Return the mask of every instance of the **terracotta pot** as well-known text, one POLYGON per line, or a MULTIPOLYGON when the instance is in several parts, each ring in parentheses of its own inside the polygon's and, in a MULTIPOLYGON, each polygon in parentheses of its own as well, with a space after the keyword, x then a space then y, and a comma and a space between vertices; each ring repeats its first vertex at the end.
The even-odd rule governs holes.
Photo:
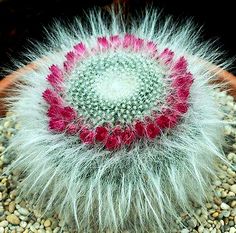
MULTIPOLYGON (((8 75, 3 79, 0 82, 0 117, 5 115, 5 114, 7 110, 6 104, 4 104, 4 97, 8 96, 12 94, 12 90, 15 84, 14 84, 18 77, 23 73, 28 72, 28 69, 37 69, 36 65, 32 63, 31 63, 20 69, 8 75)), ((226 88, 228 93, 233 96, 236 101, 236 76, 224 70, 221 70, 215 66, 212 67, 218 69, 218 76, 216 80, 217 83, 221 82, 226 83, 226 88)))

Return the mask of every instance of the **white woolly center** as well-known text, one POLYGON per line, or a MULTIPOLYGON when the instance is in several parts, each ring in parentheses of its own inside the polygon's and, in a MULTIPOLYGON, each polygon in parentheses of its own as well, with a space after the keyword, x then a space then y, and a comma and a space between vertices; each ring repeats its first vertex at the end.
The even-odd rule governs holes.
POLYGON ((158 112, 164 104, 168 91, 168 87, 166 71, 155 59, 150 58, 144 54, 132 53, 124 51, 109 51, 109 52, 94 55, 78 62, 75 67, 69 75, 65 84, 66 88, 65 98, 83 117, 94 125, 102 124, 108 122, 115 125, 117 121, 123 124, 128 124, 132 122, 136 119, 141 119, 146 116, 150 115, 153 110, 158 112))
POLYGON ((126 99, 132 96, 139 88, 139 83, 137 78, 132 75, 125 73, 122 74, 117 72, 108 72, 110 73, 106 73, 106 75, 102 77, 98 77, 98 78, 95 82, 94 89, 97 95, 105 100, 114 102, 118 102, 122 100, 126 99))

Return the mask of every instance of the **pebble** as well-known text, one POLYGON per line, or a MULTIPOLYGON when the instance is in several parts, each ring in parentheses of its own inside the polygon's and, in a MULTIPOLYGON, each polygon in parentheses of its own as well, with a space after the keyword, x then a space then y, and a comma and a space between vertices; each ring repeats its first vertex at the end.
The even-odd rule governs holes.
POLYGON ((236 228, 235 227, 231 227, 229 233, 236 233, 236 228))
POLYGON ((16 216, 17 215, 11 214, 7 216, 7 221, 12 224, 15 225, 21 224, 20 223, 20 219, 16 216))
POLYGON ((39 229, 38 232, 39 233, 45 233, 47 232, 43 229, 39 229))
POLYGON ((197 225, 197 220, 195 218, 191 218, 191 219, 187 221, 188 226, 192 228, 195 228, 197 225))
POLYGON ((231 206, 233 209, 236 205, 236 200, 234 200, 233 202, 232 200, 231 206))
POLYGON ((47 227, 51 226, 51 222, 48 218, 44 223, 44 226, 47 227))
POLYGON ((0 222, 0 227, 4 227, 8 226, 8 221, 5 220, 0 222))
POLYGON ((229 217, 230 215, 230 211, 229 210, 226 210, 222 211, 223 216, 225 217, 229 217))
POLYGON ((27 222, 23 221, 21 221, 20 224, 21 227, 24 228, 27 226, 27 222))
POLYGON ((198 228, 198 232, 201 233, 204 231, 204 226, 200 225, 198 228))
POLYGON ((223 202, 220 206, 221 208, 221 209, 225 210, 230 209, 230 206, 227 204, 223 202))
POLYGON ((181 233, 188 233, 191 232, 187 229, 183 229, 182 228, 181 233))
POLYGON ((236 154, 235 154, 231 152, 227 155, 228 160, 231 160, 229 161, 233 160, 236 155, 236 154))
POLYGON ((217 218, 219 215, 219 213, 217 212, 215 212, 211 215, 215 218, 217 218))
POLYGON ((236 194, 236 184, 232 185, 231 184, 230 189, 231 191, 236 194))
POLYGON ((15 202, 13 201, 14 202, 10 202, 8 209, 10 213, 13 213, 15 209, 15 202))
POLYGON ((29 215, 30 214, 28 210, 24 208, 20 207, 18 210, 19 213, 25 216, 29 215))
POLYGON ((4 227, 1 227, 0 225, 0 233, 4 233, 4 227))

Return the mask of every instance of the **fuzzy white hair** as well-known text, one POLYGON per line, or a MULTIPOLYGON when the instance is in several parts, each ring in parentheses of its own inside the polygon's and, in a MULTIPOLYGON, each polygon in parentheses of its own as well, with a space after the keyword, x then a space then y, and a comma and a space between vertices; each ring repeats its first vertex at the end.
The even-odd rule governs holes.
MULTIPOLYGON (((57 23, 53 30, 47 33, 49 42, 44 45, 39 44, 27 54, 28 61, 36 63, 37 69, 29 69, 18 77, 19 83, 16 89, 17 95, 9 98, 10 111, 15 113, 21 127, 11 141, 7 151, 13 149, 16 153, 16 157, 7 170, 18 169, 24 173, 20 186, 22 195, 29 199, 31 198, 35 204, 46 212, 57 212, 65 224, 72 222, 79 232, 103 232, 107 230, 115 233, 125 230, 138 233, 143 232, 171 232, 171 221, 176 220, 180 211, 184 211, 190 214, 194 214, 191 205, 192 201, 202 206, 210 186, 210 177, 215 175, 216 167, 215 163, 216 159, 224 160, 222 149, 223 135, 219 109, 213 97, 215 85, 209 84, 216 77, 216 71, 212 69, 211 64, 215 63, 224 67, 228 64, 219 60, 221 54, 209 43, 200 43, 199 30, 190 22, 180 25, 176 23, 170 18, 162 21, 156 11, 147 10, 144 17, 134 20, 128 25, 122 18, 121 14, 112 13, 109 17, 103 17, 102 11, 93 11, 88 14, 88 24, 83 23, 78 19, 71 25, 66 27, 57 23), (55 134, 48 130, 47 106, 42 97, 42 93, 49 85, 46 79, 48 72, 48 67, 55 63, 62 67, 65 54, 72 49, 74 45, 82 41, 88 46, 92 46, 97 37, 129 33, 156 43, 160 49, 169 48, 179 57, 183 56, 187 59, 190 71, 194 77, 189 100, 191 105, 182 122, 169 134, 164 133, 156 143, 142 145, 138 143, 129 150, 122 148, 113 152, 94 147, 90 148, 83 144, 79 143, 77 136, 68 136, 63 133, 55 134)), ((19 67, 24 63, 18 63, 19 67)))

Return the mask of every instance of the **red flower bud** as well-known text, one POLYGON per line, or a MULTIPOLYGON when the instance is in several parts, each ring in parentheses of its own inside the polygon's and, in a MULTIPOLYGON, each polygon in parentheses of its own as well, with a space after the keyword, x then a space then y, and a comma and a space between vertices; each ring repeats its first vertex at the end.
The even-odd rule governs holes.
POLYGON ((49 128, 54 131, 57 132, 62 132, 64 131, 66 127, 66 122, 65 124, 64 120, 58 119, 59 120, 55 119, 50 119, 49 124, 49 128))
POLYGON ((158 116, 156 119, 156 124, 157 124, 159 128, 163 129, 169 127, 170 123, 170 119, 165 115, 160 115, 162 116, 158 116))
POLYGON ((62 105, 62 101, 61 97, 58 96, 57 93, 49 89, 47 89, 43 92, 42 96, 47 103, 51 105, 62 105))
POLYGON ((75 118, 76 120, 77 114, 76 112, 72 107, 68 106, 66 107, 65 107, 61 110, 61 114, 64 120, 68 122, 73 121, 75 118))
POLYGON ((135 139, 135 135, 133 131, 129 128, 126 128, 121 134, 121 139, 123 144, 128 145, 130 145, 135 139))
POLYGON ((174 110, 178 113, 177 114, 181 113, 179 114, 183 114, 187 112, 188 111, 188 107, 189 107, 187 103, 178 103, 174 106, 174 110))
POLYGON ((98 141, 102 142, 106 140, 108 136, 108 130, 107 128, 102 126, 98 126, 95 131, 95 139, 98 141))
POLYGON ((114 150, 119 148, 120 144, 120 141, 119 137, 114 135, 110 135, 107 140, 105 144, 106 149, 110 150, 114 150))
POLYGON ((145 130, 144 123, 142 122, 136 122, 134 126, 136 135, 140 137, 143 137, 145 134, 145 130))
POLYGON ((86 144, 90 145, 94 143, 95 133, 93 131, 86 128, 82 129, 79 135, 80 136, 80 140, 85 144, 86 144))
POLYGON ((186 101, 188 98, 190 94, 190 91, 187 89, 180 89, 178 90, 177 91, 177 95, 180 101, 186 101))
POLYGON ((101 37, 97 38, 98 43, 101 48, 106 48, 104 49, 109 48, 109 42, 106 37, 101 37))
POLYGON ((153 123, 149 123, 146 127, 146 132, 147 136, 149 139, 153 139, 157 137, 160 133, 160 129, 154 124, 153 123))
POLYGON ((173 71, 178 73, 183 72, 185 72, 187 68, 188 64, 187 61, 184 57, 180 57, 176 62, 173 67, 173 71))
POLYGON ((78 125, 72 124, 68 125, 66 128, 66 132, 69 134, 73 135, 77 133, 79 128, 78 125))

